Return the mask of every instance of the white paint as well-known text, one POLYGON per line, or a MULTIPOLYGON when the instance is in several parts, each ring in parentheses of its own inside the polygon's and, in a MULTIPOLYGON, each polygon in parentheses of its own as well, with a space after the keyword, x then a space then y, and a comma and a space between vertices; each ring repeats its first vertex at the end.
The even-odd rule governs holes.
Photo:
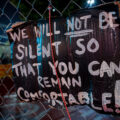
POLYGON ((27 90, 24 90, 24 96, 27 98, 31 97, 30 96, 27 90))
POLYGON ((65 75, 66 74, 68 69, 67 70, 67 66, 64 62, 60 62, 58 68, 58 69, 60 73, 60 74, 65 75))
MULTIPOLYGON (((50 57, 51 53, 51 46, 49 42, 47 45, 47 49, 45 46, 42 46, 42 53, 43 58, 48 57, 50 57)), ((54 48, 55 46, 55 50, 57 57, 59 54, 59 47, 61 43, 61 41, 55 41, 57 42, 53 42, 52 45, 54 48)), ((37 55, 40 55, 41 53, 39 48, 38 52, 39 54, 37 55)))
POLYGON ((120 73, 120 61, 119 64, 119 68, 114 62, 110 62, 110 67, 113 75, 114 73, 115 75, 115 70, 119 75, 120 73))
POLYGON ((12 66, 12 68, 15 69, 15 72, 18 77, 19 77, 18 67, 22 65, 22 62, 20 62, 12 66))
MULTIPOLYGON (((57 27, 56 22, 53 23, 54 35, 56 35, 60 34, 60 30, 57 30, 57 27)), ((49 28, 48 22, 46 25, 46 36, 48 36, 49 38, 50 34, 49 31, 51 31, 47 28, 49 28)), ((51 33, 51 37, 53 35, 52 31, 51 33)))
POLYGON ((57 60, 55 63, 55 66, 50 62, 50 61, 48 62, 50 67, 52 68, 53 74, 54 75, 56 75, 55 67, 56 65, 57 68, 58 62, 57 60))
POLYGON ((102 96, 102 105, 105 112, 113 112, 113 109, 112 108, 108 108, 107 105, 110 104, 111 104, 111 100, 108 99, 112 97, 112 94, 110 93, 103 93, 102 96))
POLYGON ((106 74, 110 77, 112 77, 112 73, 111 69, 107 63, 106 61, 103 61, 100 68, 100 77, 103 77, 105 72, 106 73, 108 73, 106 74))
POLYGON ((86 36, 90 33, 85 32, 87 33, 76 34, 70 35, 70 38, 81 37, 86 36))
POLYGON ((118 17, 114 17, 112 16, 116 14, 117 13, 113 11, 108 13, 106 12, 101 12, 99 15, 99 28, 103 29, 107 29, 109 27, 114 28, 119 26, 119 24, 114 24, 114 23, 117 18, 118 17))
POLYGON ((117 16, 114 17, 113 15, 116 15, 116 12, 114 11, 112 12, 110 12, 108 13, 109 17, 109 23, 112 28, 118 27, 120 25, 118 24, 114 24, 114 23, 117 18, 117 16))
POLYGON ((25 46, 21 44, 20 43, 17 47, 18 51, 19 52, 15 54, 15 55, 18 60, 22 60, 24 57, 24 50, 25 46), (18 53, 19 53, 19 54, 18 55, 18 53), (20 54, 22 55, 19 55, 20 54))
POLYGON ((84 28, 87 29, 88 23, 88 19, 92 18, 91 17, 91 15, 85 15, 87 16, 83 16, 79 19, 84 20, 84 28))
POLYGON ((17 40, 20 41, 20 29, 18 29, 18 33, 14 32, 14 33, 9 32, 11 33, 9 33, 11 37, 14 42, 17 40))
POLYGON ((41 54, 41 44, 37 44, 37 56, 41 56, 42 52, 41 54))
POLYGON ((68 99, 70 105, 75 104, 79 104, 75 98, 72 94, 69 94, 68 99))
POLYGON ((49 102, 50 102, 50 98, 47 93, 43 93, 42 96, 43 98, 49 102))
POLYGON ((109 21, 107 12, 101 12, 99 15, 99 28, 103 29, 107 29, 109 25, 109 21), (102 24, 104 23, 105 25, 102 24), (105 23, 106 23, 107 24, 105 24, 105 23))
POLYGON ((22 59, 26 56, 27 58, 28 54, 28 48, 29 50, 29 55, 30 59, 35 59, 36 57, 37 56, 32 54, 32 50, 33 50, 31 45, 28 46, 30 47, 25 47, 24 45, 20 44, 17 46, 18 51, 19 52, 15 54, 17 55, 15 55, 18 60, 24 60, 22 59))
POLYGON ((84 24, 83 29, 87 29, 88 23, 88 19, 92 18, 91 17, 91 15, 86 15, 79 18, 80 17, 73 17, 69 19, 67 19, 67 30, 70 31, 70 30, 73 31, 76 29, 76 30, 80 30, 82 28, 82 24, 83 26, 84 24), (71 20, 70 21, 70 19, 71 19, 71 20))
POLYGON ((75 18, 75 28, 76 30, 80 30, 82 25, 80 19, 79 18, 75 18))
POLYGON ((42 46, 42 54, 43 58, 51 56, 50 55, 50 43, 48 43, 47 48, 46 50, 45 46, 42 46))
POLYGON ((60 34, 60 30, 57 30, 56 26, 56 22, 54 22, 54 35, 56 35, 60 34))
POLYGON ((26 102, 29 102, 29 99, 22 98, 21 96, 21 92, 24 92, 24 89, 21 87, 20 86, 17 90, 17 94, 20 99, 26 102))
POLYGON ((61 41, 58 41, 51 44, 55 47, 56 54, 58 57, 59 53, 59 46, 61 43, 61 41))
MULTIPOLYGON (((79 86, 77 87, 81 87, 82 86, 81 77, 79 76, 77 78, 71 77, 73 78, 68 77, 66 78, 63 77, 59 78, 60 82, 60 85, 63 86, 64 86, 68 89, 70 89, 71 85, 73 87, 79 86)), ((54 87, 58 86, 58 80, 53 78, 49 79, 51 80, 51 84, 52 86, 50 87, 54 87)))
POLYGON ((99 74, 99 69, 97 70, 93 70, 93 67, 100 64, 98 61, 91 61, 93 62, 89 63, 88 68, 89 73, 94 76, 98 76, 99 74))
POLYGON ((77 45, 81 50, 75 50, 75 52, 77 55, 81 55, 84 54, 86 49, 85 50, 85 46, 81 43, 82 41, 83 43, 84 39, 78 39, 76 43, 77 45))
POLYGON ((34 100, 38 99, 42 99, 40 98, 42 97, 48 100, 49 102, 50 100, 50 99, 48 95, 46 94, 48 93, 44 93, 40 90, 36 92, 32 93, 31 91, 30 93, 26 90, 23 89, 25 88, 19 87, 17 91, 17 93, 20 99, 26 102, 29 102, 30 99, 34 100), (24 95, 24 98, 20 96, 23 95, 24 95))
POLYGON ((53 87, 50 85, 50 80, 49 82, 48 77, 43 77, 44 86, 47 88, 53 87))
POLYGON ((93 30, 91 29, 86 29, 88 30, 83 30, 77 31, 67 32, 63 34, 71 37, 73 37, 73 35, 77 37, 78 36, 83 36, 88 35, 88 34, 93 32, 93 30))
POLYGON ((72 83, 73 87, 77 87, 75 86, 81 87, 82 85, 81 81, 81 77, 79 76, 78 75, 78 80, 76 80, 73 76, 72 81, 72 83))
POLYGON ((71 78, 69 77, 67 77, 67 82, 68 86, 71 86, 72 85, 71 78))
POLYGON ((37 64, 30 65, 32 64, 28 63, 27 64, 22 66, 22 62, 20 62, 18 63, 12 66, 14 67, 11 68, 15 69, 15 72, 17 76, 21 75, 23 78, 25 76, 26 77, 31 74, 34 76, 36 75, 35 70, 34 72, 33 66, 37 66, 38 68, 39 63, 37 64), (21 74, 19 74, 20 71, 21 74), (19 70, 19 68, 20 68, 20 69, 19 70))
POLYGON ((27 71, 25 65, 21 66, 20 67, 20 71, 23 78, 24 76, 27 77, 27 71))
POLYGON ((28 35, 25 33, 26 29, 22 29, 21 31, 22 37, 22 39, 24 39, 28 38, 28 35))
POLYGON ((40 39, 41 35, 41 31, 40 27, 35 26, 34 29, 36 37, 39 37, 40 39))
POLYGON ((106 105, 111 103, 111 101, 107 99, 112 97, 112 94, 110 93, 103 93, 102 96, 102 105, 106 105))
POLYGON ((26 29, 20 29, 22 30, 18 29, 18 33, 14 32, 14 33, 9 32, 11 33, 9 33, 11 37, 14 42, 17 40, 20 41, 20 39, 24 39, 28 38, 28 35, 25 33, 26 29))
POLYGON ((40 74, 39 68, 41 65, 41 63, 33 63, 33 66, 36 67, 37 67, 38 74, 40 74))
MULTIPOLYGON (((58 80, 56 80, 53 78, 51 78, 51 82, 53 87, 56 87, 58 84, 58 80)), ((61 83, 60 82, 60 84, 61 84, 61 83)))
POLYGON ((88 70, 91 75, 96 76, 100 75, 101 78, 104 77, 104 74, 107 73, 108 77, 112 77, 115 73, 115 72, 119 74, 120 74, 120 61, 119 64, 119 68, 114 62, 110 62, 110 65, 107 65, 109 64, 105 61, 102 61, 101 65, 98 61, 93 61, 91 62, 90 62, 88 66, 88 70), (96 69, 92 69, 96 66, 99 66, 97 68, 99 69, 94 70, 96 69))
POLYGON ((75 63, 75 67, 73 71, 72 63, 70 62, 68 62, 68 66, 70 73, 74 75, 78 74, 79 70, 79 65, 76 61, 75 63))
POLYGON ((38 97, 38 93, 35 92, 35 93, 30 92, 30 98, 31 96, 32 100, 37 100, 35 99, 40 97, 38 97))
POLYGON ((30 59, 35 59, 36 57, 36 55, 33 55, 32 52, 32 47, 33 46, 29 45, 29 55, 30 59))
POLYGON ((39 89, 38 94, 41 98, 42 96, 43 91, 41 90, 40 91, 39 89))
MULTIPOLYGON (((40 39, 41 35, 42 34, 44 34, 42 35, 47 34, 45 35, 49 37, 50 35, 49 24, 47 23, 45 24, 40 24, 39 26, 35 26, 34 29, 36 37, 39 37, 40 39)), ((61 33, 60 30, 57 29, 57 25, 55 21, 54 20, 53 24, 52 28, 53 26, 53 32, 51 32, 51 35, 54 35, 52 34, 57 35, 61 33)))
POLYGON ((74 17, 72 17, 70 22, 69 18, 68 20, 67 18, 67 29, 69 32, 71 28, 71 31, 74 31, 74 17))
MULTIPOLYGON (((49 38, 50 34, 49 31, 51 30, 48 29, 49 27, 48 23, 46 23, 46 36, 48 36, 49 38)), ((52 31, 51 33, 51 37, 53 35, 52 31)))
POLYGON ((57 103, 62 106, 63 105, 62 101, 57 100, 58 96, 56 92, 52 92, 51 91, 50 96, 52 100, 52 106, 55 106, 56 104, 57 103))
MULTIPOLYGON (((63 96, 65 99, 65 100, 68 98, 68 94, 63 92, 63 96)), ((58 93, 58 97, 62 97, 62 94, 60 93, 58 93)), ((66 104, 68 104, 67 101, 66 102, 66 104)))
POLYGON ((43 89, 44 87, 44 85, 42 83, 42 77, 40 76, 37 77, 38 83, 43 89))
POLYGON ((102 110, 102 107, 95 106, 93 103, 93 98, 94 98, 91 92, 90 95, 90 100, 92 108, 94 108, 96 110, 102 110))
POLYGON ((89 100, 88 93, 86 92, 79 92, 78 95, 78 99, 81 105, 82 104, 89 104, 89 100))
POLYGON ((94 38, 91 38, 87 45, 87 50, 92 53, 94 53, 98 51, 99 49, 99 45, 98 41, 94 38), (94 44, 95 46, 95 48, 90 47, 94 44))
MULTIPOLYGON (((116 108, 120 108, 120 80, 117 80, 115 84, 115 88, 114 92, 115 96, 115 104, 116 108)), ((118 113, 119 111, 120 113, 120 111, 117 110, 116 112, 118 113)))
POLYGON ((70 87, 67 82, 65 78, 63 76, 61 79, 61 85, 67 87, 69 90, 70 88, 70 87))
POLYGON ((35 72, 33 68, 29 62, 28 65, 28 75, 30 75, 32 73, 33 76, 35 76, 35 72))
POLYGON ((55 67, 54 65, 53 63, 49 61, 50 62, 48 62, 50 67, 52 68, 53 74, 53 75, 57 75, 56 74, 55 68, 56 66, 56 70, 58 68, 59 73, 62 75, 63 75, 67 74, 68 70, 71 74, 75 75, 78 74, 79 70, 79 63, 75 62, 75 65, 74 70, 72 65, 74 64, 70 62, 67 63, 69 64, 67 64, 63 62, 59 62, 58 64, 58 61, 55 62, 55 67))
MULTIPOLYGON (((94 38, 92 38, 88 41, 87 46, 87 50, 92 53, 94 53, 98 51, 99 49, 99 45, 98 41, 94 38), (92 45, 95 45, 94 49, 93 47, 92 49, 92 45)), ((76 45, 81 49, 79 50, 75 50, 75 53, 78 55, 82 55, 86 52, 86 48, 85 45, 83 45, 82 41, 83 43, 84 39, 79 39, 76 41, 76 45)))

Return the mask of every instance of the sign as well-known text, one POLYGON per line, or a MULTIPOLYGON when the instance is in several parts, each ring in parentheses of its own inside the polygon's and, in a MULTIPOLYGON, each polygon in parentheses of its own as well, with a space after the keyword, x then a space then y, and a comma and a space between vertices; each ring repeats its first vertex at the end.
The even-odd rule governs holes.
MULTIPOLYGON (((61 18, 52 19, 52 39, 53 41, 52 46, 54 50, 55 64, 57 72, 59 77, 63 95, 66 101, 67 106, 87 104, 96 110, 106 113, 120 114, 120 32, 118 6, 113 3, 91 9, 82 10, 75 13, 69 17, 65 18, 61 17, 61 18)), ((32 22, 28 22, 12 29, 12 31, 8 32, 9 39, 11 43, 12 56, 13 60, 13 66, 12 66, 15 83, 18 97, 25 102, 36 101, 43 98, 50 104, 55 107, 59 106, 63 106, 63 101, 59 89, 54 64, 52 59, 50 37, 49 28, 49 24, 47 20, 42 20, 36 23, 32 22)))

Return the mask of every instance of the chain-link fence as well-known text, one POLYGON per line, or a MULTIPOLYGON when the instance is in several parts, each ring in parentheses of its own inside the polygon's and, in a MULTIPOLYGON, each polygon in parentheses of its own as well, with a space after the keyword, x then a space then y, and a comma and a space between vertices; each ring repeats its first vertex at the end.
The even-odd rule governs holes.
MULTIPOLYGON (((33 20, 46 19, 48 16, 48 5, 50 4, 52 7, 52 17, 63 16, 67 16, 74 11, 86 8, 94 7, 99 5, 108 4, 108 2, 115 2, 112 0, 99 0, 93 1, 95 2, 92 7, 91 4, 87 4, 88 0, 67 0, 65 1, 59 0, 11 0, 0 0, 0 120, 41 120, 39 119, 46 120, 59 120, 57 119, 65 120, 67 119, 65 110, 56 110, 49 107, 44 102, 40 101, 36 104, 37 103, 21 103, 17 98, 15 92, 15 87, 12 75, 11 62, 10 52, 10 48, 7 35, 6 34, 6 30, 10 28, 10 27, 13 23, 22 21, 33 20)), ((104 120, 102 119, 109 120, 120 120, 120 118, 115 117, 108 115, 103 115, 99 114, 92 110, 87 106, 81 106, 77 107, 72 107, 70 110, 73 120, 77 119, 78 116, 80 120, 89 120, 87 119, 96 120, 104 120), (87 113, 85 112, 88 111, 87 113)))

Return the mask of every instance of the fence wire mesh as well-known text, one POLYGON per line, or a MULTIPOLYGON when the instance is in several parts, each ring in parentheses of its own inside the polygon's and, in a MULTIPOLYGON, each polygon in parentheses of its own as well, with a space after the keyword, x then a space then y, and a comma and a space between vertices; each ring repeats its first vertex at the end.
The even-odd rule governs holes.
MULTIPOLYGON (((111 2, 115 2, 112 0, 96 0, 94 5, 92 6, 91 6, 87 4, 87 0, 67 0, 65 1, 57 0, 9 0, 0 0, 0 120, 60 120, 65 120, 67 119, 65 110, 58 110, 52 109, 46 105, 47 104, 40 101, 36 104, 37 103, 21 103, 17 98, 15 92, 15 87, 13 78, 12 74, 11 61, 10 52, 10 48, 7 35, 6 34, 6 30, 10 28, 10 27, 13 23, 18 22, 30 20, 34 20, 45 19, 48 17, 48 5, 52 5, 52 17, 65 16, 67 16, 74 11, 86 8, 88 9, 92 7, 95 7, 99 5, 107 4, 111 2)), ((74 120, 74 116, 77 117, 76 115, 79 115, 79 120, 90 120, 88 119, 95 120, 104 120, 102 119, 109 120, 120 120, 120 118, 115 117, 106 115, 100 115, 94 111, 92 110, 87 106, 83 107, 84 106, 80 106, 78 107, 74 107, 69 110, 72 115, 73 120, 74 120), (86 111, 91 111, 87 113, 86 112, 86 111)))

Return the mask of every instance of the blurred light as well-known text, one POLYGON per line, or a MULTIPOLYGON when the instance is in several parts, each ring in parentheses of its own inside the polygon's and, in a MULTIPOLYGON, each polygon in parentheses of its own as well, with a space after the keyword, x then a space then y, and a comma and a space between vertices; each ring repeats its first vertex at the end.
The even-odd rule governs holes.
POLYGON ((91 4, 95 3, 94 2, 94 0, 91 0, 91 4))
POLYGON ((88 0, 87 3, 91 5, 94 4, 95 1, 93 0, 88 0))
POLYGON ((54 7, 53 9, 52 9, 54 13, 55 11, 54 7))
POLYGON ((90 4, 91 0, 88 0, 87 3, 90 4))

